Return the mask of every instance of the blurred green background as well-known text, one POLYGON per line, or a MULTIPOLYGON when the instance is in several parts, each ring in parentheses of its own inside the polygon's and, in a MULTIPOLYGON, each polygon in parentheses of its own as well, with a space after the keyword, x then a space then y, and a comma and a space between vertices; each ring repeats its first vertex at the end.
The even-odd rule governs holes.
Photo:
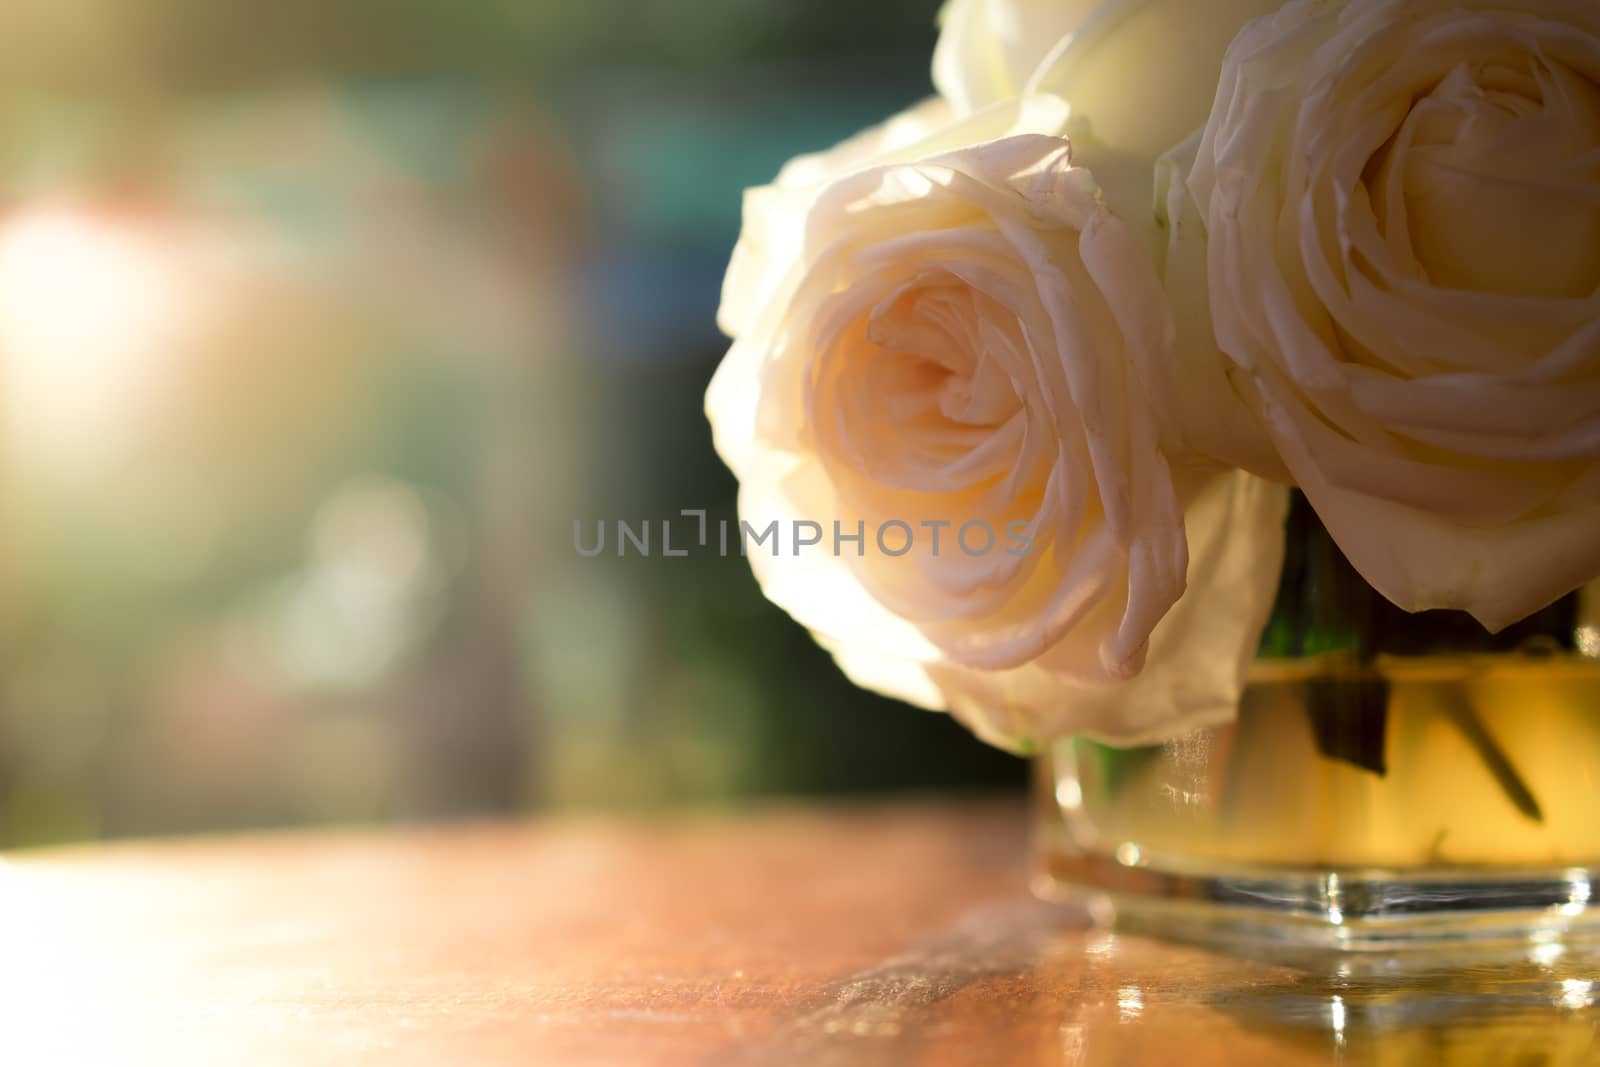
POLYGON ((722 271, 737 232, 741 188, 768 180, 788 156, 827 145, 926 94, 937 0, 600 0, 418 0, 252 3, 235 0, 12 0, 0 12, 0 846, 289 824, 445 817, 566 807, 634 809, 789 795, 1020 785, 1022 764, 980 746, 949 721, 855 692, 807 636, 763 600, 741 559, 578 558, 572 521, 660 520, 689 507, 732 518, 735 486, 711 449, 700 395, 726 344, 713 325, 722 271))

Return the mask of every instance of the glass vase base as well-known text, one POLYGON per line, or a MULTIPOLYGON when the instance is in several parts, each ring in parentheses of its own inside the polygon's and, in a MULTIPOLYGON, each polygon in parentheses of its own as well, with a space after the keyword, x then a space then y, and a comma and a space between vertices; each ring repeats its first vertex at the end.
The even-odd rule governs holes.
POLYGON ((1272 946, 1354 952, 1473 945, 1584 942, 1600 941, 1600 899, 1591 903, 1591 886, 1600 881, 1600 868, 1486 871, 1438 869, 1425 871, 1252 869, 1165 870, 1140 858, 1048 853, 1034 892, 1047 899, 1085 902, 1097 923, 1178 940, 1224 944, 1245 941, 1272 946))

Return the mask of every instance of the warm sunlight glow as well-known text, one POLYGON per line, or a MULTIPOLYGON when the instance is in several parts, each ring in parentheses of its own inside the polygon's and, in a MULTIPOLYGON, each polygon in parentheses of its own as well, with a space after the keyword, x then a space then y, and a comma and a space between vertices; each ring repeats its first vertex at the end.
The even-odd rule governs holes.
POLYGON ((150 227, 65 208, 40 208, 17 213, 0 226, 0 358, 3 364, 8 420, 23 438, 34 442, 38 433, 54 443, 76 443, 112 428, 106 425, 139 390, 160 354, 173 342, 184 315, 186 289, 177 262, 150 227))

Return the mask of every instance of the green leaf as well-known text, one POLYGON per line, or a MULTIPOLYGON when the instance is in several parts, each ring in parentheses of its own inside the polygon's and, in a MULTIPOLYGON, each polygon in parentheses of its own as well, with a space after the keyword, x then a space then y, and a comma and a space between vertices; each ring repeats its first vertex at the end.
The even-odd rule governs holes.
POLYGON ((1453 693, 1445 708, 1446 717, 1473 747, 1515 808, 1526 817, 1541 824, 1544 820, 1541 807, 1527 784, 1512 764, 1508 756, 1492 735, 1468 700, 1459 693, 1453 693))
POLYGON ((1389 685, 1383 678, 1374 676, 1350 678, 1318 678, 1307 683, 1307 706, 1309 722, 1318 751, 1325 758, 1346 763, 1382 777, 1387 775, 1387 729, 1389 714, 1389 685))

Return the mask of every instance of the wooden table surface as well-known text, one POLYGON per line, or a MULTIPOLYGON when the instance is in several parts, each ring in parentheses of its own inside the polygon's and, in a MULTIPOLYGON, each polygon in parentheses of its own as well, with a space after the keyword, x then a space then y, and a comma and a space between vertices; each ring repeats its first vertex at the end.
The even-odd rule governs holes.
POLYGON ((24 854, 0 863, 0 1061, 9 1064, 570 1064, 849 1067, 964 1065, 1446 1063, 1600 1063, 1595 956, 1548 946, 1489 961, 1261 961, 1093 930, 1079 912, 1030 900, 1024 810, 1013 802, 971 801, 848 809, 775 809, 749 815, 634 822, 582 820, 377 832, 321 832, 131 844, 24 854))

